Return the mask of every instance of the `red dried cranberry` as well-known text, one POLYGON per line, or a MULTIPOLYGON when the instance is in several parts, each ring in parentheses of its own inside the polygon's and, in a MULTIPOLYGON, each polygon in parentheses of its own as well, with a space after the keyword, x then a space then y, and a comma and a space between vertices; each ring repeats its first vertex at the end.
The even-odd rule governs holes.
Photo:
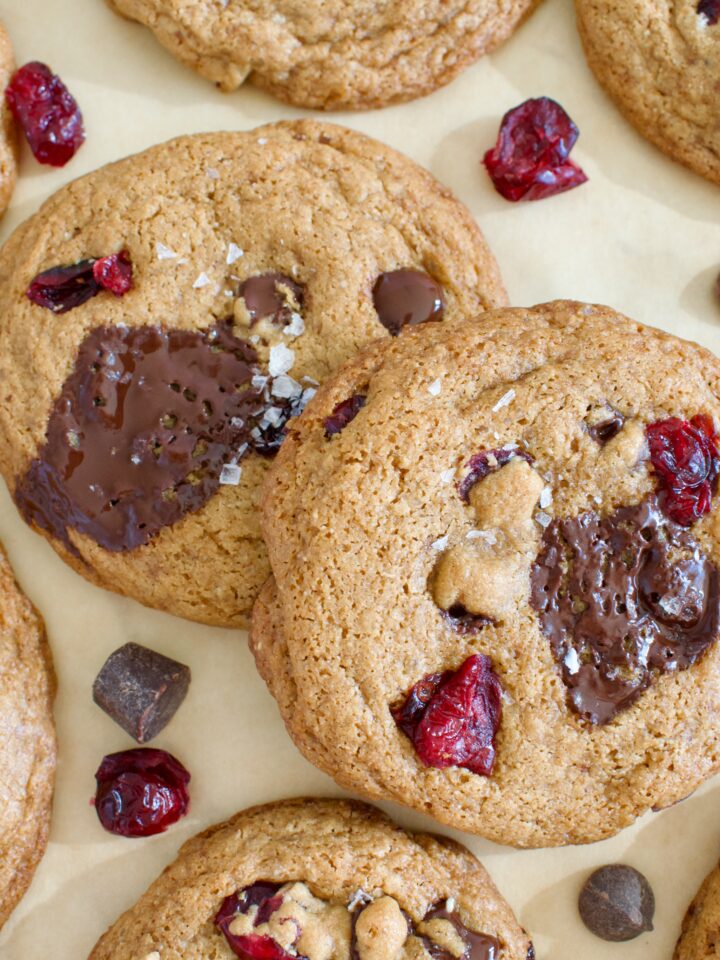
POLYGON ((717 445, 717 436, 712 418, 700 413, 688 421, 673 417, 647 425, 646 431, 650 452, 650 459, 659 480, 660 494, 658 501, 663 512, 672 520, 682 526, 688 527, 711 509, 712 496, 716 493, 720 468, 720 458, 717 445))
POLYGON ((337 404, 330 415, 324 421, 326 435, 328 438, 340 432, 354 419, 365 404, 366 400, 366 396, 362 395, 354 395, 349 398, 337 404))
POLYGON ((93 271, 94 260, 88 258, 73 265, 54 267, 42 272, 35 277, 26 291, 26 295, 33 303, 51 310, 60 315, 85 303, 99 292, 100 288, 93 271))
POLYGON ((497 191, 509 201, 536 200, 551 196, 582 184, 588 179, 585 173, 568 157, 579 135, 578 128, 560 105, 549 97, 528 100, 506 113, 503 118, 495 147, 485 153, 484 163, 497 191))
POLYGON ((457 486, 458 493, 463 500, 467 502, 469 493, 472 487, 478 482, 507 464, 511 460, 517 458, 523 459, 532 466, 533 460, 528 453, 515 447, 506 447, 498 449, 485 450, 473 455, 466 465, 469 471, 457 486))
POLYGON ((15 119, 23 129, 33 154, 40 163, 58 167, 64 166, 74 155, 85 140, 82 115, 77 103, 61 80, 44 63, 32 62, 22 67, 13 75, 5 92, 6 100, 15 119))
POLYGON ((117 297, 121 297, 129 291, 133 285, 132 273, 134 272, 128 251, 123 251, 103 257, 95 261, 93 265, 93 276, 97 283, 103 288, 110 291, 117 297))
POLYGON ((267 922, 273 914, 281 905, 284 899, 276 893, 280 885, 258 881, 237 894, 233 894, 225 899, 214 919, 215 925, 220 929, 234 953, 244 960, 290 960, 290 956, 300 959, 297 954, 288 954, 277 942, 267 935, 252 934, 238 935, 231 932, 230 927, 234 919, 241 914, 247 914, 253 906, 258 907, 253 922, 254 927, 267 922))
POLYGON ((412 688, 404 703, 391 711, 396 723, 412 741, 422 763, 437 768, 460 766, 480 775, 491 776, 495 758, 494 739, 500 724, 502 688, 489 657, 474 653, 457 670, 427 676, 412 688))
POLYGON ((162 832, 187 813, 189 806, 188 784, 191 775, 175 757, 163 750, 148 748, 137 748, 105 756, 96 774, 97 789, 94 803, 100 822, 108 832, 127 837, 145 837, 162 832))
POLYGON ((709 25, 715 25, 720 19, 720 0, 699 0, 697 7, 697 13, 705 18, 709 25))

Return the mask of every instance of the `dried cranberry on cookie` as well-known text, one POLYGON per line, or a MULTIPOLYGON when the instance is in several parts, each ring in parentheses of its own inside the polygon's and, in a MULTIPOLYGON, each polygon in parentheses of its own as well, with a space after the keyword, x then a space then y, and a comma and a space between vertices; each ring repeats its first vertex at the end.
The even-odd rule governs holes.
POLYGON ((0 254, 0 429, 0 468, 22 513, 80 573, 97 584, 190 619, 227 626, 246 626, 254 599, 270 570, 257 516, 260 484, 292 418, 298 414, 321 380, 368 341, 397 334, 401 328, 504 304, 506 297, 494 259, 471 216, 447 190, 410 160, 365 136, 328 124, 301 121, 269 125, 246 133, 218 133, 181 138, 101 169, 63 188, 11 237, 0 254))
POLYGON ((180 960, 211 957, 226 960, 399 960, 533 960, 533 946, 479 862, 461 845, 444 837, 407 833, 371 806, 344 801, 297 799, 252 808, 186 842, 179 855, 139 901, 114 924, 93 949, 90 960, 137 960, 141 958, 180 960))
POLYGON ((644 812, 682 798, 717 769, 720 672, 720 507, 715 505, 719 471, 720 363, 711 353, 600 307, 560 301, 533 308, 490 311, 480 325, 470 320, 406 330, 394 341, 377 342, 339 370, 323 387, 293 428, 264 487, 263 515, 273 574, 255 607, 252 642, 256 659, 294 740, 307 757, 349 789, 407 804, 456 827, 521 847, 584 842, 610 836, 644 812))

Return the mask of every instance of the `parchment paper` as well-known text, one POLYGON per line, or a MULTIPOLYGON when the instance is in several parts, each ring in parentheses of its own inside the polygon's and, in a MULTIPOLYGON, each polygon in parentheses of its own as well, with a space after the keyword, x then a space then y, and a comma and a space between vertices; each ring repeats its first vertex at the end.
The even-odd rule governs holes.
MULTIPOLYGON (((255 671, 243 633, 206 628, 148 610, 86 584, 20 521, 3 485, 0 495, 0 533, 22 584, 46 618, 60 682, 57 710, 60 757, 51 843, 31 889, 0 935, 1 960, 83 960, 102 931, 143 892, 188 836, 250 804, 298 794, 338 794, 338 788, 301 758, 285 733, 274 704, 255 671), (134 744, 91 700, 91 683, 109 652, 128 640, 144 643, 191 665, 193 680, 187 701, 156 743, 178 755, 192 771, 192 814, 165 835, 142 842, 104 834, 88 801, 94 789, 93 773, 103 755, 134 744)), ((607 303, 640 320, 697 340, 720 353, 720 306, 712 296, 713 277, 720 268, 720 190, 665 158, 636 134, 601 92, 583 61, 570 0, 545 0, 536 13, 500 52, 474 66, 448 87, 423 100, 382 111, 329 117, 388 142, 423 164, 457 193, 479 220, 500 262, 514 304, 529 304, 563 296, 607 303), (509 204, 495 193, 478 161, 494 140, 501 115, 527 96, 555 96, 577 122, 582 133, 574 155, 589 175, 590 183, 565 195, 533 204, 509 204)), ((538 960, 670 960, 681 918, 700 881, 720 855, 720 782, 716 780, 673 809, 649 816, 611 841, 585 847, 523 853, 457 834, 483 861, 535 940, 538 960), (585 874, 595 866, 620 859, 647 873, 657 896, 656 930, 627 945, 605 944, 587 933, 577 917, 576 896, 585 874)), ((61 184, 104 163, 181 133, 249 127, 301 113, 249 88, 227 96, 173 61, 143 28, 118 19, 98 0, 0 0, 0 15, 14 40, 19 63, 40 58, 61 74, 83 107, 89 138, 68 167, 56 172, 38 166, 25 151, 15 202, 0 228, 2 239, 61 184)), ((407 826, 434 828, 433 822, 388 804, 385 808, 407 826)))

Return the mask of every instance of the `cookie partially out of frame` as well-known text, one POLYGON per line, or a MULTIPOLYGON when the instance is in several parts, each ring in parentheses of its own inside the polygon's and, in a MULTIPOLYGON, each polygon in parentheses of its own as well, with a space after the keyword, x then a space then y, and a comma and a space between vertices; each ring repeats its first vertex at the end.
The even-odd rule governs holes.
POLYGON ((495 261, 469 212, 428 173, 397 152, 360 134, 329 124, 300 121, 268 125, 246 133, 215 133, 181 138, 101 169, 61 189, 11 237, 0 253, 0 467, 26 520, 46 535, 61 556, 91 581, 153 607, 214 625, 243 626, 269 569, 257 508, 261 482, 280 442, 288 418, 298 413, 319 382, 369 340, 396 333, 402 325, 483 310, 507 301, 495 261), (25 293, 38 275, 56 267, 81 270, 84 284, 94 283, 93 260, 124 252, 132 267, 132 288, 122 296, 92 287, 93 296, 75 304, 72 282, 55 312, 25 293))
MULTIPOLYGON (((0 102, 0 216, 4 213, 10 201, 15 185, 17 177, 17 157, 18 151, 17 134, 14 121, 3 96, 0 102)), ((4 26, 0 22, 0 91, 4 92, 15 69, 14 53, 10 39, 4 26)))
POLYGON ((56 748, 52 711, 55 683, 50 653, 42 620, 16 583, 6 556, 0 547, 0 732, 0 880, 0 928, 26 891, 45 849, 48 837, 55 770, 56 748))
POLYGON ((715 427, 720 417, 720 361, 700 347, 633 322, 604 307, 557 301, 530 309, 488 311, 482 321, 425 325, 368 348, 328 380, 293 427, 265 483, 263 517, 273 574, 255 607, 251 644, 258 664, 294 741, 308 758, 347 789, 405 804, 460 829, 517 846, 562 845, 608 838, 646 811, 678 801, 718 769, 720 694, 720 513, 715 496, 720 465, 715 427), (671 496, 655 466, 658 451, 678 465, 680 492, 671 496))
POLYGON ((683 922, 681 935, 675 949, 674 960, 714 960, 720 956, 720 867, 716 867, 706 878, 688 909, 683 922))
POLYGON ((300 106, 322 109, 365 109, 422 96, 449 82, 463 69, 507 39, 534 5, 535 0, 424 0, 305 0, 301 4, 288 0, 226 0, 111 0, 110 5, 123 15, 146 25, 175 57, 226 90, 234 90, 246 81, 265 89, 281 99, 300 106))
POLYGON ((589 64, 601 84, 640 133, 671 157, 715 183, 720 183, 720 128, 717 105, 717 79, 720 72, 720 3, 711 0, 576 0, 578 26, 589 64))
POLYGON ((176 861, 156 880, 142 898, 113 925, 92 951, 90 960, 206 960, 230 960, 235 955, 227 940, 241 938, 242 955, 315 960, 391 960, 395 958, 449 960, 465 955, 470 960, 533 960, 532 945, 479 862, 460 844, 442 837, 407 833, 374 808, 358 803, 331 800, 295 799, 251 808, 193 838, 182 847, 176 861))

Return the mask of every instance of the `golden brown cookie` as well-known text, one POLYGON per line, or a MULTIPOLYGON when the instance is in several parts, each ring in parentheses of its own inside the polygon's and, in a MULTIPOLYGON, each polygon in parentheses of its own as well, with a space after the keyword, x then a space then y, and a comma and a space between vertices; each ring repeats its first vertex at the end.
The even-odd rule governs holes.
POLYGON ((577 21, 589 65, 604 88, 616 102, 627 119, 648 139, 670 156, 710 180, 720 184, 720 129, 717 106, 717 78, 720 71, 720 4, 714 0, 612 0, 576 0, 577 21))
POLYGON ((55 769, 56 747, 52 711, 55 683, 50 652, 41 618, 15 582, 8 560, 0 549, 0 751, 0 928, 29 886, 36 867, 44 853, 48 837, 55 769))
POLYGON ((110 5, 120 13, 151 28, 160 42, 178 59, 229 92, 248 81, 295 105, 323 109, 367 109, 424 95, 452 80, 460 71, 507 39, 534 5, 535 0, 406 0, 391 3, 383 0, 306 0, 301 5, 291 0, 212 0, 110 0, 110 5))
POLYGON ((529 309, 497 309, 477 322, 430 324, 369 347, 328 380, 291 430, 264 486, 263 518, 273 574, 255 607, 251 643, 258 664, 296 744, 309 759, 349 790, 406 804, 458 828, 520 847, 580 843, 611 836, 643 813, 681 799, 718 769, 720 690, 720 509, 713 505, 720 467, 715 425, 720 415, 720 362, 708 352, 600 307, 561 301, 529 309))
POLYGON ((711 960, 720 956, 720 867, 716 867, 706 878, 686 913, 682 927, 682 932, 675 949, 674 960, 711 960))
POLYGON ((47 535, 60 554, 89 580, 152 606, 203 622, 242 627, 269 569, 257 512, 260 483, 282 438, 287 418, 298 413, 319 382, 367 341, 396 332, 403 324, 480 311, 507 301, 495 261, 470 214, 445 188, 407 158, 365 136, 328 124, 298 121, 265 126, 248 133, 216 133, 181 138, 100 170, 63 188, 11 237, 0 254, 0 329, 4 345, 0 362, 0 467, 26 519, 47 535), (132 290, 122 293, 131 268, 132 290))
POLYGON ((205 960, 232 960, 234 943, 243 956, 279 960, 302 956, 310 960, 390 960, 401 958, 448 960, 461 954, 471 960, 533 960, 532 945, 479 862, 461 845, 443 837, 407 833, 371 806, 346 801, 294 799, 251 808, 193 838, 183 846, 176 861, 158 878, 136 905, 124 914, 98 942, 89 960, 205 960))
MULTIPOLYGON (((8 107, 3 97, 0 106, 0 216, 4 213, 9 203, 15 186, 17 175, 18 144, 15 125, 8 107)), ((14 53, 10 39, 3 25, 0 22, 0 91, 4 91, 15 69, 14 53)))

